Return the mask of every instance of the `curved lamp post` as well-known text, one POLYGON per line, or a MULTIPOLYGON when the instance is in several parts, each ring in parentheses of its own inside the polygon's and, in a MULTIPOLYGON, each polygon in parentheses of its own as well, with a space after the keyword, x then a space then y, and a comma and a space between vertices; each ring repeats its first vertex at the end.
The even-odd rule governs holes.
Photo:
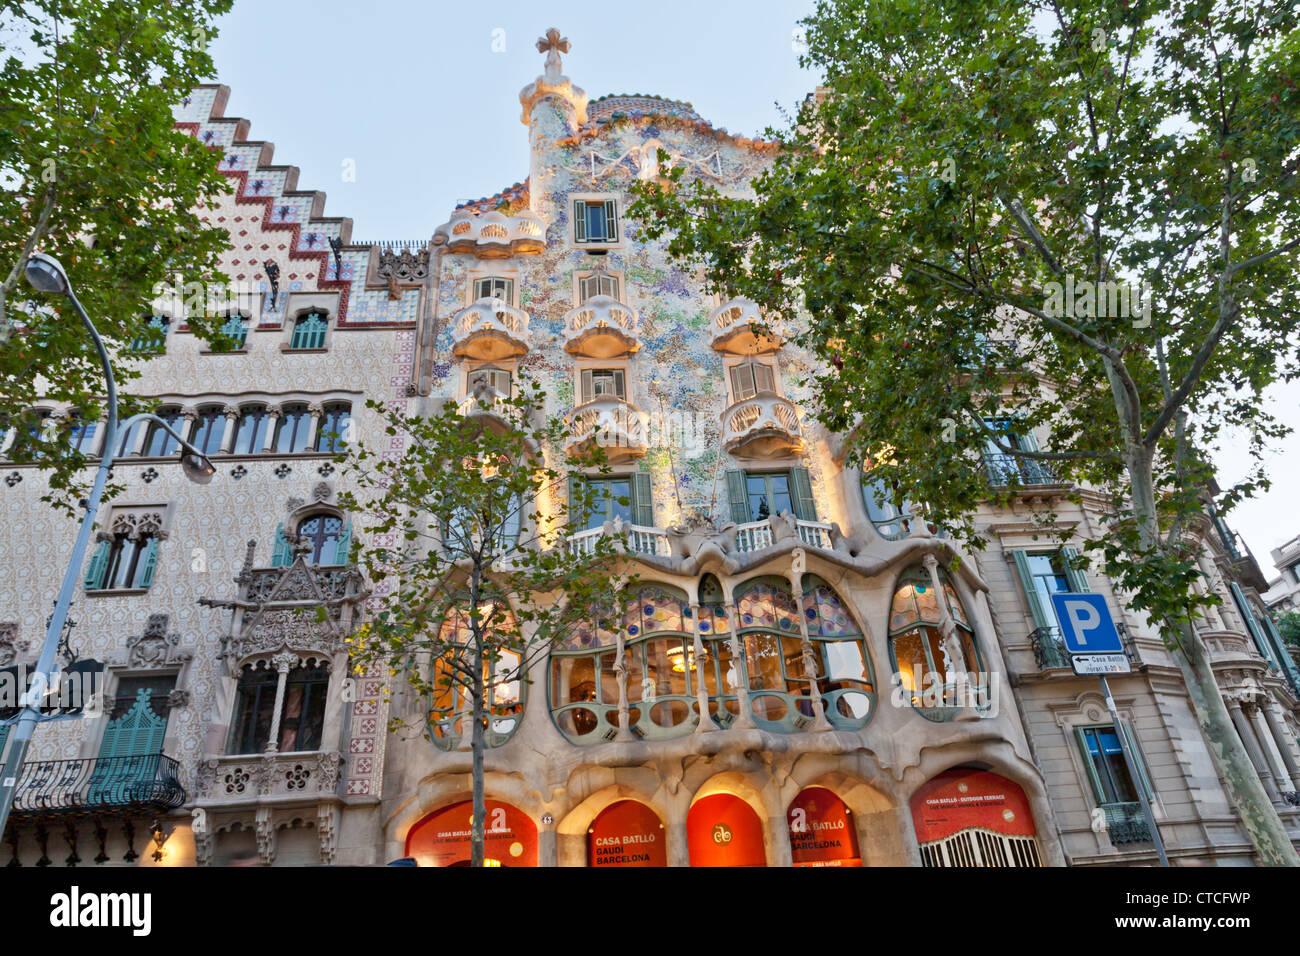
POLYGON ((134 415, 119 426, 115 382, 108 355, 102 340, 75 294, 65 271, 56 259, 42 253, 32 253, 25 266, 26 279, 36 291, 67 296, 96 345, 106 378, 107 424, 103 452, 90 494, 83 503, 85 510, 71 557, 32 679, 30 690, 23 696, 14 736, 0 776, 0 837, 4 832, 35 726, 42 719, 38 708, 50 685, 58 643, 77 583, 113 459, 119 432, 130 428, 139 421, 149 420, 158 424, 177 440, 182 448, 181 465, 186 477, 199 484, 208 484, 216 469, 209 459, 172 429, 163 419, 149 413, 134 415))

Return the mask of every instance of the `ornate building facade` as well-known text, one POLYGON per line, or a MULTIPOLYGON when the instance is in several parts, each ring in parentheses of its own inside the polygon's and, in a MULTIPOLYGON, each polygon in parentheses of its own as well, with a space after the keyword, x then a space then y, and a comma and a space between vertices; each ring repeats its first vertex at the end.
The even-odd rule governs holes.
MULTIPOLYGON (((365 400, 397 401, 414 414, 539 379, 578 440, 605 443, 614 462, 609 509, 570 535, 568 547, 623 528, 642 584, 616 634, 593 625, 543 659, 493 715, 486 759, 488 856, 503 865, 1075 865, 1153 862, 1156 853, 1136 795, 1143 787, 1175 864, 1250 864, 1252 849, 1216 775, 1175 664, 1147 620, 1127 609, 1103 576, 1071 567, 1072 548, 1044 544, 1033 513, 1049 504, 1080 538, 1097 528, 1106 501, 1035 466, 988 454, 981 463, 995 479, 1018 472, 1015 503, 979 513, 987 550, 961 555, 940 531, 882 501, 872 477, 846 465, 842 445, 807 413, 818 369, 746 300, 718 301, 628 219, 631 184, 660 178, 662 151, 672 164, 740 195, 777 149, 712 127, 689 104, 646 96, 589 97, 561 72, 567 43, 554 31, 541 41, 545 72, 519 94, 531 161, 523 182, 459 208, 421 245, 352 242, 350 220, 325 216, 323 194, 305 190, 242 119, 224 116, 225 88, 204 86, 176 108, 176 122, 222 153, 232 191, 207 215, 230 232, 226 273, 258 290, 227 322, 238 349, 213 352, 185 329, 183 303, 160 301, 152 321, 166 342, 133 386, 219 466, 210 486, 188 485, 166 433, 145 428, 124 437, 115 475, 126 491, 103 506, 69 644, 107 666, 103 715, 40 726, 1 855, 14 864, 149 865, 460 863, 467 858, 470 753, 453 720, 429 736, 389 733, 391 719, 417 717, 428 706, 381 674, 350 677, 345 637, 386 594, 347 563, 353 532, 333 454, 350 439, 400 455, 365 400), (1056 591, 1099 591, 1122 629, 1133 671, 1111 680, 1123 727, 1116 726, 1094 680, 1072 674, 1049 597, 1056 591), (1118 755, 1122 733, 1138 755, 1137 780, 1118 755)), ((1219 519, 1205 519, 1202 585, 1225 599, 1200 625, 1237 728, 1287 826, 1300 838, 1299 676, 1261 605, 1262 575, 1219 519)), ((41 502, 42 472, 14 465, 5 471, 0 665, 34 662, 75 527, 41 502)), ((86 453, 99 453, 93 426, 70 432, 86 453)), ((561 511, 559 498, 531 504, 539 515, 561 511)))

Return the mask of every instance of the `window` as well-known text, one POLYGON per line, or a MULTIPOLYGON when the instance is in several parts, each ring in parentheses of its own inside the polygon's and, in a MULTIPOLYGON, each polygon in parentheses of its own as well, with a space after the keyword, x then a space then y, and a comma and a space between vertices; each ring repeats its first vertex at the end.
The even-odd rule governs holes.
POLYGON ((472 395, 481 382, 503 396, 510 397, 512 393, 512 373, 508 370, 500 369, 493 366, 483 366, 469 372, 467 378, 467 396, 472 395))
MULTIPOLYGON (((1036 459, 1019 457, 1006 452, 990 436, 985 443, 985 457, 990 483, 995 486, 1005 485, 1013 481, 1026 485, 1055 483, 1058 479, 1049 463, 1036 459)), ((1000 433, 1000 444, 1015 450, 1034 452, 1039 450, 1036 439, 1021 420, 1013 418, 996 418, 985 421, 991 428, 1000 433)))
POLYGON ((579 305, 584 304, 591 298, 598 295, 604 295, 619 300, 619 278, 603 272, 598 272, 585 276, 580 276, 578 280, 579 296, 579 305))
POLYGON ((222 337, 230 344, 233 349, 240 350, 245 348, 247 335, 249 328, 249 319, 239 314, 231 314, 223 325, 220 331, 222 337))
MULTIPOLYGON (((463 556, 478 550, 480 540, 475 536, 482 531, 482 522, 472 519, 465 509, 457 508, 443 524, 443 534, 444 548, 456 556, 463 556)), ((522 513, 522 502, 516 494, 494 514, 487 523, 495 534, 494 550, 499 553, 514 549, 519 537, 522 513)))
POLYGON ((950 637, 943 638, 940 598, 927 571, 913 567, 901 576, 891 604, 889 624, 889 644, 899 688, 922 715, 931 720, 942 721, 950 719, 964 706, 987 706, 987 690, 982 663, 967 616, 956 592, 944 573, 940 573, 944 601, 949 615, 956 625, 950 637))
POLYGON ((580 396, 583 404, 605 397, 610 397, 626 400, 626 373, 624 369, 585 369, 580 372, 580 396))
POLYGON ((130 342, 129 349, 134 352, 145 353, 160 353, 165 351, 165 344, 170 325, 169 317, 151 316, 145 322, 141 334, 130 342))
POLYGON ((328 325, 327 313, 321 310, 312 310, 300 316, 295 320, 289 348, 293 350, 310 349, 319 349, 324 347, 328 325))
MULTIPOLYGON (((473 703, 465 683, 467 667, 473 667, 471 622, 466 611, 467 604, 452 609, 443 622, 438 642, 453 649, 435 660, 432 678, 435 689, 429 704, 428 719, 431 739, 441 749, 452 749, 470 728, 468 716, 473 703)), ((519 651, 508 646, 515 624, 508 610, 484 602, 479 609, 481 623, 496 651, 495 660, 483 660, 483 676, 487 715, 485 740, 488 747, 499 746, 507 741, 520 723, 526 690, 521 671, 523 659, 519 651)))
POLYGON ((118 532, 110 541, 101 542, 90 560, 84 581, 86 590, 145 589, 152 584, 158 560, 159 540, 155 535, 147 534, 133 536, 118 532))
POLYGON ((244 406, 237 423, 236 433, 232 451, 236 454, 259 454, 265 447, 270 420, 265 406, 244 406))
POLYGON ((275 450, 277 454, 289 454, 301 452, 307 448, 310 437, 311 415, 306 405, 292 404, 283 407, 281 420, 276 433, 275 450))
POLYGON ((617 207, 615 199, 574 200, 574 237, 576 243, 614 243, 619 241, 617 207))
POLYGON ((908 534, 913 508, 911 502, 905 500, 900 507, 892 503, 889 498, 889 490, 883 479, 874 479, 865 476, 861 485, 863 500, 868 518, 883 537, 888 540, 895 540, 908 534))
POLYGON ((1055 593, 1081 593, 1089 590, 1085 574, 1072 566, 1078 555, 1077 549, 1067 546, 1053 552, 1034 553, 1024 550, 1014 550, 1012 554, 1027 597, 1035 628, 1054 628, 1053 638, 1059 635, 1059 626, 1053 606, 1051 595, 1055 593))
POLYGON ((1117 733, 1113 725, 1079 728, 1078 732, 1096 800, 1101 805, 1138 802, 1139 797, 1125 761, 1117 733))
POLYGON ((84 455, 93 455, 96 446, 97 422, 87 421, 74 413, 69 420, 69 441, 72 449, 84 455))
POLYGON ((225 432, 226 420, 222 406, 205 406, 199 408, 189 441, 205 456, 220 453, 225 432))
POLYGON ((514 287, 514 281, 503 277, 491 276, 474 280, 474 299, 490 298, 508 305, 513 305, 514 287))
MULTIPOLYGON (((150 457, 165 457, 174 454, 179 446, 178 439, 157 423, 150 423, 143 454, 150 457)), ((184 429, 181 410, 176 408, 161 409, 157 412, 158 416, 165 421, 170 428, 178 434, 184 429)))
POLYGON ((315 565, 339 565, 347 563, 350 546, 350 526, 342 518, 329 515, 317 515, 306 519, 299 525, 298 534, 311 548, 305 556, 306 562, 315 565))
POLYGON ((771 365, 755 362, 746 362, 731 367, 730 374, 733 403, 747 400, 759 394, 775 394, 775 370, 771 365))
POLYGON ((764 473, 753 473, 736 470, 727 472, 727 483, 733 520, 738 524, 767 520, 771 516, 790 511, 798 520, 816 521, 816 510, 811 488, 810 474, 806 468, 796 467, 787 471, 764 473))
POLYGON ((346 403, 335 403, 324 406, 316 441, 316 452, 338 453, 346 448, 346 438, 350 424, 350 405, 346 403))
POLYGON ((632 524, 632 476, 607 479, 592 479, 570 476, 570 500, 577 503, 580 496, 580 485, 590 490, 593 499, 591 508, 582 515, 572 517, 581 519, 575 523, 582 529, 600 528, 608 519, 620 518, 632 524))
MULTIPOLYGON (((325 705, 329 676, 326 668, 300 665, 291 669, 284 678, 285 685, 276 748, 281 753, 319 750, 322 738, 325 705)), ((234 727, 229 752, 235 754, 261 753, 267 749, 281 675, 269 667, 256 667, 252 664, 244 666, 237 689, 234 727)))

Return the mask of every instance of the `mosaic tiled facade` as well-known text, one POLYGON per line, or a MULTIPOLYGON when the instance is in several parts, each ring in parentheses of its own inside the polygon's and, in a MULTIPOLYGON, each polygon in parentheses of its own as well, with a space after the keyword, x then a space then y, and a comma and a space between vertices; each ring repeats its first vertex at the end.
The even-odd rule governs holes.
MULTIPOLYGON (((201 87, 176 108, 176 122, 222 153, 231 192, 208 216, 230 232, 227 274, 252 289, 244 348, 214 354, 173 316, 164 354, 148 361, 132 390, 200 427, 223 429, 213 484, 195 488, 144 433, 114 467, 126 491, 101 511, 101 528, 123 509, 155 509, 161 517, 148 578, 81 590, 71 613, 76 651, 109 663, 107 716, 42 725, 28 758, 42 766, 101 760, 133 712, 132 732, 174 762, 184 805, 63 816, 21 803, 8 837, 7 861, 161 865, 458 862, 454 833, 469 795, 469 753, 460 745, 387 732, 390 717, 418 714, 422 706, 374 675, 348 679, 342 636, 386 595, 325 555, 351 527, 336 505, 340 477, 321 438, 341 407, 370 447, 386 447, 367 397, 403 404, 414 414, 469 395, 487 366, 494 388, 525 376, 541 381, 554 411, 618 447, 616 472, 636 493, 625 523, 647 591, 615 632, 583 631, 534 668, 523 708, 486 756, 489 805, 504 864, 585 865, 612 858, 601 833, 633 834, 666 863, 993 865, 1150 862, 1155 854, 1133 791, 1144 785, 1175 863, 1249 864, 1251 849, 1217 778, 1173 662, 1146 620, 1123 607, 1101 575, 1074 571, 1040 536, 1031 511, 1048 501, 1081 534, 1096 524, 1105 502, 1038 476, 1010 508, 980 513, 989 548, 952 566, 953 545, 923 522, 882 509, 833 436, 805 413, 819 371, 773 328, 752 327, 753 303, 719 301, 626 216, 632 183, 657 181, 664 161, 741 194, 777 148, 711 127, 689 104, 640 95, 589 99, 561 71, 559 34, 541 42, 547 68, 520 96, 531 161, 521 182, 455 209, 422 246, 352 244, 350 220, 325 215, 323 195, 298 188, 296 168, 273 164, 270 144, 248 140, 249 122, 224 116, 225 88, 201 87), (1111 682, 1142 764, 1136 782, 1114 760, 1115 730, 1093 680, 1072 675, 1045 596, 1055 589, 1104 592, 1136 668, 1111 682), (270 730, 247 727, 243 714, 255 686, 276 701, 270 730), (322 346, 296 347, 296 324, 313 313, 327 322, 322 346), (608 657, 618 647, 633 661, 613 696, 608 657), (964 672, 979 686, 976 699, 944 696, 964 672), (331 612, 319 625, 290 612, 324 602, 331 612), (818 827, 839 832, 838 842, 809 840, 818 827), (972 800, 969 820, 943 814, 972 800), (939 700, 925 698, 938 673, 939 700)), ((1288 827, 1300 836, 1296 670, 1269 632, 1250 567, 1222 525, 1205 521, 1204 584, 1226 600, 1202 625, 1233 719, 1288 827)), ((9 518, 0 532, 0 664, 34 660, 75 527, 38 501, 46 486, 39 470, 13 466, 1 492, 9 518)), ((92 768, 88 794, 107 779, 92 768)))

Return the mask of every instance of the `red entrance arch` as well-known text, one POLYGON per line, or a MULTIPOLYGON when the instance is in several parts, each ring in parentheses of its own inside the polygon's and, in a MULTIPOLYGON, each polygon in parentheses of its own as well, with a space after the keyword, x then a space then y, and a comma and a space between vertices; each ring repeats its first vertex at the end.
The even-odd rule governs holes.
POLYGON ((911 798, 910 807, 924 866, 1041 866, 1036 840, 1036 830, 1028 799, 1019 784, 993 773, 976 769, 954 768, 937 775, 919 788, 911 798))
POLYGON ((635 800, 621 800, 610 805, 597 816, 588 831, 588 864, 593 867, 662 867, 667 866, 665 830, 661 820, 651 808, 635 800))
MULTIPOLYGON (((467 865, 471 855, 470 836, 472 802, 464 801, 433 812, 414 825, 409 832, 406 841, 406 856, 415 857, 421 866, 444 866, 467 865)), ((532 867, 537 865, 537 829, 530 817, 511 805, 488 799, 486 804, 485 837, 485 859, 490 865, 532 867)))
POLYGON ((851 811, 835 793, 823 787, 809 787, 800 792, 790 806, 788 818, 793 862, 794 866, 861 866, 856 830, 851 811))
POLYGON ((688 814, 687 829, 689 857, 692 866, 726 866, 730 867, 751 866, 767 866, 762 826, 757 814, 743 799, 728 793, 718 793, 699 799, 692 805, 688 814))

